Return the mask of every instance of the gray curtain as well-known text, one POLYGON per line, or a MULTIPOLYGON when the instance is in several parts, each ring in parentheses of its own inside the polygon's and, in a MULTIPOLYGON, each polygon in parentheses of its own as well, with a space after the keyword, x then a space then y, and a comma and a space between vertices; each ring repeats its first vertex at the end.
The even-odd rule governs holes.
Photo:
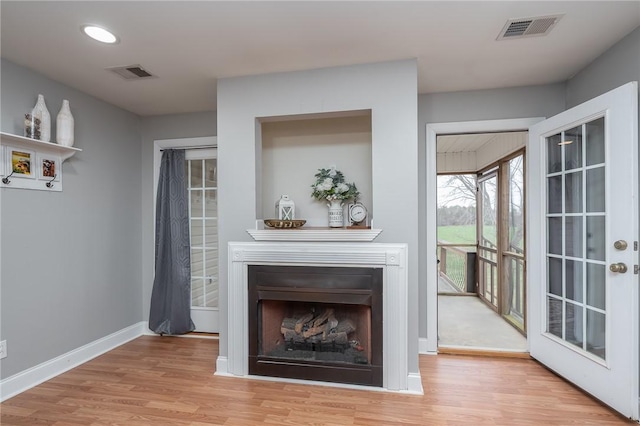
POLYGON ((188 194, 185 171, 185 150, 164 150, 162 156, 156 204, 155 275, 150 307, 149 328, 156 333, 173 335, 187 333, 194 330, 195 326, 190 317, 190 293, 191 279, 188 194))

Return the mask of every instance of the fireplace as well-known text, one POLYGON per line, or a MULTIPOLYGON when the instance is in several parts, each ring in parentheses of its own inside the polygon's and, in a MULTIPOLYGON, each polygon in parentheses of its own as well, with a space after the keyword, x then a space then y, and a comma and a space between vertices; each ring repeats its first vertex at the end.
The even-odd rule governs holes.
POLYGON ((383 268, 281 266, 249 265, 248 270, 249 374, 258 375, 374 386, 382 386, 383 371, 382 362, 382 298, 383 268))
MULTIPOLYGON (((289 232, 282 238, 326 238, 322 241, 277 241, 229 242, 228 286, 221 287, 222 297, 226 302, 221 305, 224 321, 221 332, 220 354, 216 362, 216 375, 259 378, 271 380, 293 380, 283 372, 276 372, 281 377, 267 377, 249 371, 249 351, 250 332, 249 325, 250 312, 256 305, 249 306, 249 270, 255 266, 340 268, 343 272, 353 267, 358 274, 373 268, 382 274, 382 308, 378 311, 382 317, 382 325, 378 327, 371 326, 371 339, 375 341, 375 333, 379 331, 381 338, 382 385, 374 385, 374 380, 368 388, 378 387, 385 390, 422 394, 422 386, 419 371, 410 371, 408 367, 410 352, 409 342, 407 244, 335 241, 330 231, 325 235, 318 231, 309 230, 312 234, 289 232)), ((334 295, 335 299, 324 299, 316 309, 333 308, 337 320, 341 319, 342 297, 334 295)), ((262 305, 269 309, 290 301, 271 298, 262 305)), ((369 363, 375 366, 380 361, 375 357, 372 342, 369 363)), ((356 371, 362 364, 352 362, 344 366, 356 371)), ((353 298, 362 289, 347 288, 353 298)), ((329 385, 335 382, 323 382, 320 378, 307 381, 329 385)), ((293 318, 292 308, 279 315, 293 318)), ((272 231, 275 237, 292 230, 272 231)), ((282 320, 276 319, 273 327, 281 328, 282 320)), ((371 305, 373 323, 375 307, 373 301, 371 305)), ((317 364, 310 371, 323 369, 317 364)), ((370 306, 357 300, 356 305, 370 306)), ((340 384, 346 386, 362 387, 360 385, 340 384)), ((323 287, 331 286, 324 280, 323 287)), ((317 303, 298 300, 302 303, 317 303)), ((316 351, 316 357, 323 357, 316 351)), ((312 287, 309 292, 316 292, 312 287)), ((307 364, 311 361, 298 362, 307 364)))

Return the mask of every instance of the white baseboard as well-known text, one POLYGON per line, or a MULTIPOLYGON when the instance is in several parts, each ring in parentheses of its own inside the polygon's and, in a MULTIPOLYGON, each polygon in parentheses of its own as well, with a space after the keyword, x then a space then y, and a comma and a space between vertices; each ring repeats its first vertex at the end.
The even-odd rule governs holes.
POLYGON ((225 356, 218 356, 216 360, 216 370, 215 375, 230 375, 228 371, 228 358, 225 356))
POLYGON ((424 393, 422 385, 420 373, 408 373, 408 379, 407 383, 408 387, 407 392, 414 394, 423 395, 424 393))
POLYGON ((429 339, 425 338, 419 338, 419 354, 428 355, 436 355, 437 353, 437 345, 434 350, 430 350, 429 344, 430 345, 429 339))
POLYGON ((149 329, 149 323, 148 321, 144 321, 143 324, 143 335, 152 336, 158 336, 160 335, 154 332, 149 329))
POLYGON ((18 373, 0 381, 0 402, 4 401, 88 361, 140 336, 144 334, 145 321, 135 324, 104 337, 33 367, 18 373))

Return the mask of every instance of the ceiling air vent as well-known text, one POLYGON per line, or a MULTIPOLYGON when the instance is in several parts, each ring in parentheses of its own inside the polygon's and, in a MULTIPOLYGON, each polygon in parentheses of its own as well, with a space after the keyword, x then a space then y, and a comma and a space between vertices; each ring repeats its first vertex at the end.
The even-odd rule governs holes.
POLYGON ((145 70, 142 66, 138 65, 128 65, 130 66, 115 67, 107 68, 107 70, 115 73, 126 80, 137 80, 150 78, 154 78, 158 77, 154 75, 145 70))
POLYGON ((563 15, 553 15, 551 16, 547 16, 528 18, 514 19, 507 21, 496 40, 512 39, 536 36, 542 36, 547 35, 560 19, 563 15))

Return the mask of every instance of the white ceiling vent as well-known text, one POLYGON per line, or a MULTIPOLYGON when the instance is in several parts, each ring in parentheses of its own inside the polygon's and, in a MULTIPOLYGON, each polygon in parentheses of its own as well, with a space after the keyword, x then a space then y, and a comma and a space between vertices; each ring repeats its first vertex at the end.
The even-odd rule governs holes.
POLYGON ((564 15, 553 15, 549 16, 536 17, 528 18, 514 19, 507 21, 496 40, 514 39, 528 37, 547 35, 560 19, 564 15))
POLYGON ((145 70, 141 65, 128 65, 130 66, 112 67, 107 69, 107 70, 115 73, 126 80, 136 80, 152 78, 158 77, 154 75, 145 70))

